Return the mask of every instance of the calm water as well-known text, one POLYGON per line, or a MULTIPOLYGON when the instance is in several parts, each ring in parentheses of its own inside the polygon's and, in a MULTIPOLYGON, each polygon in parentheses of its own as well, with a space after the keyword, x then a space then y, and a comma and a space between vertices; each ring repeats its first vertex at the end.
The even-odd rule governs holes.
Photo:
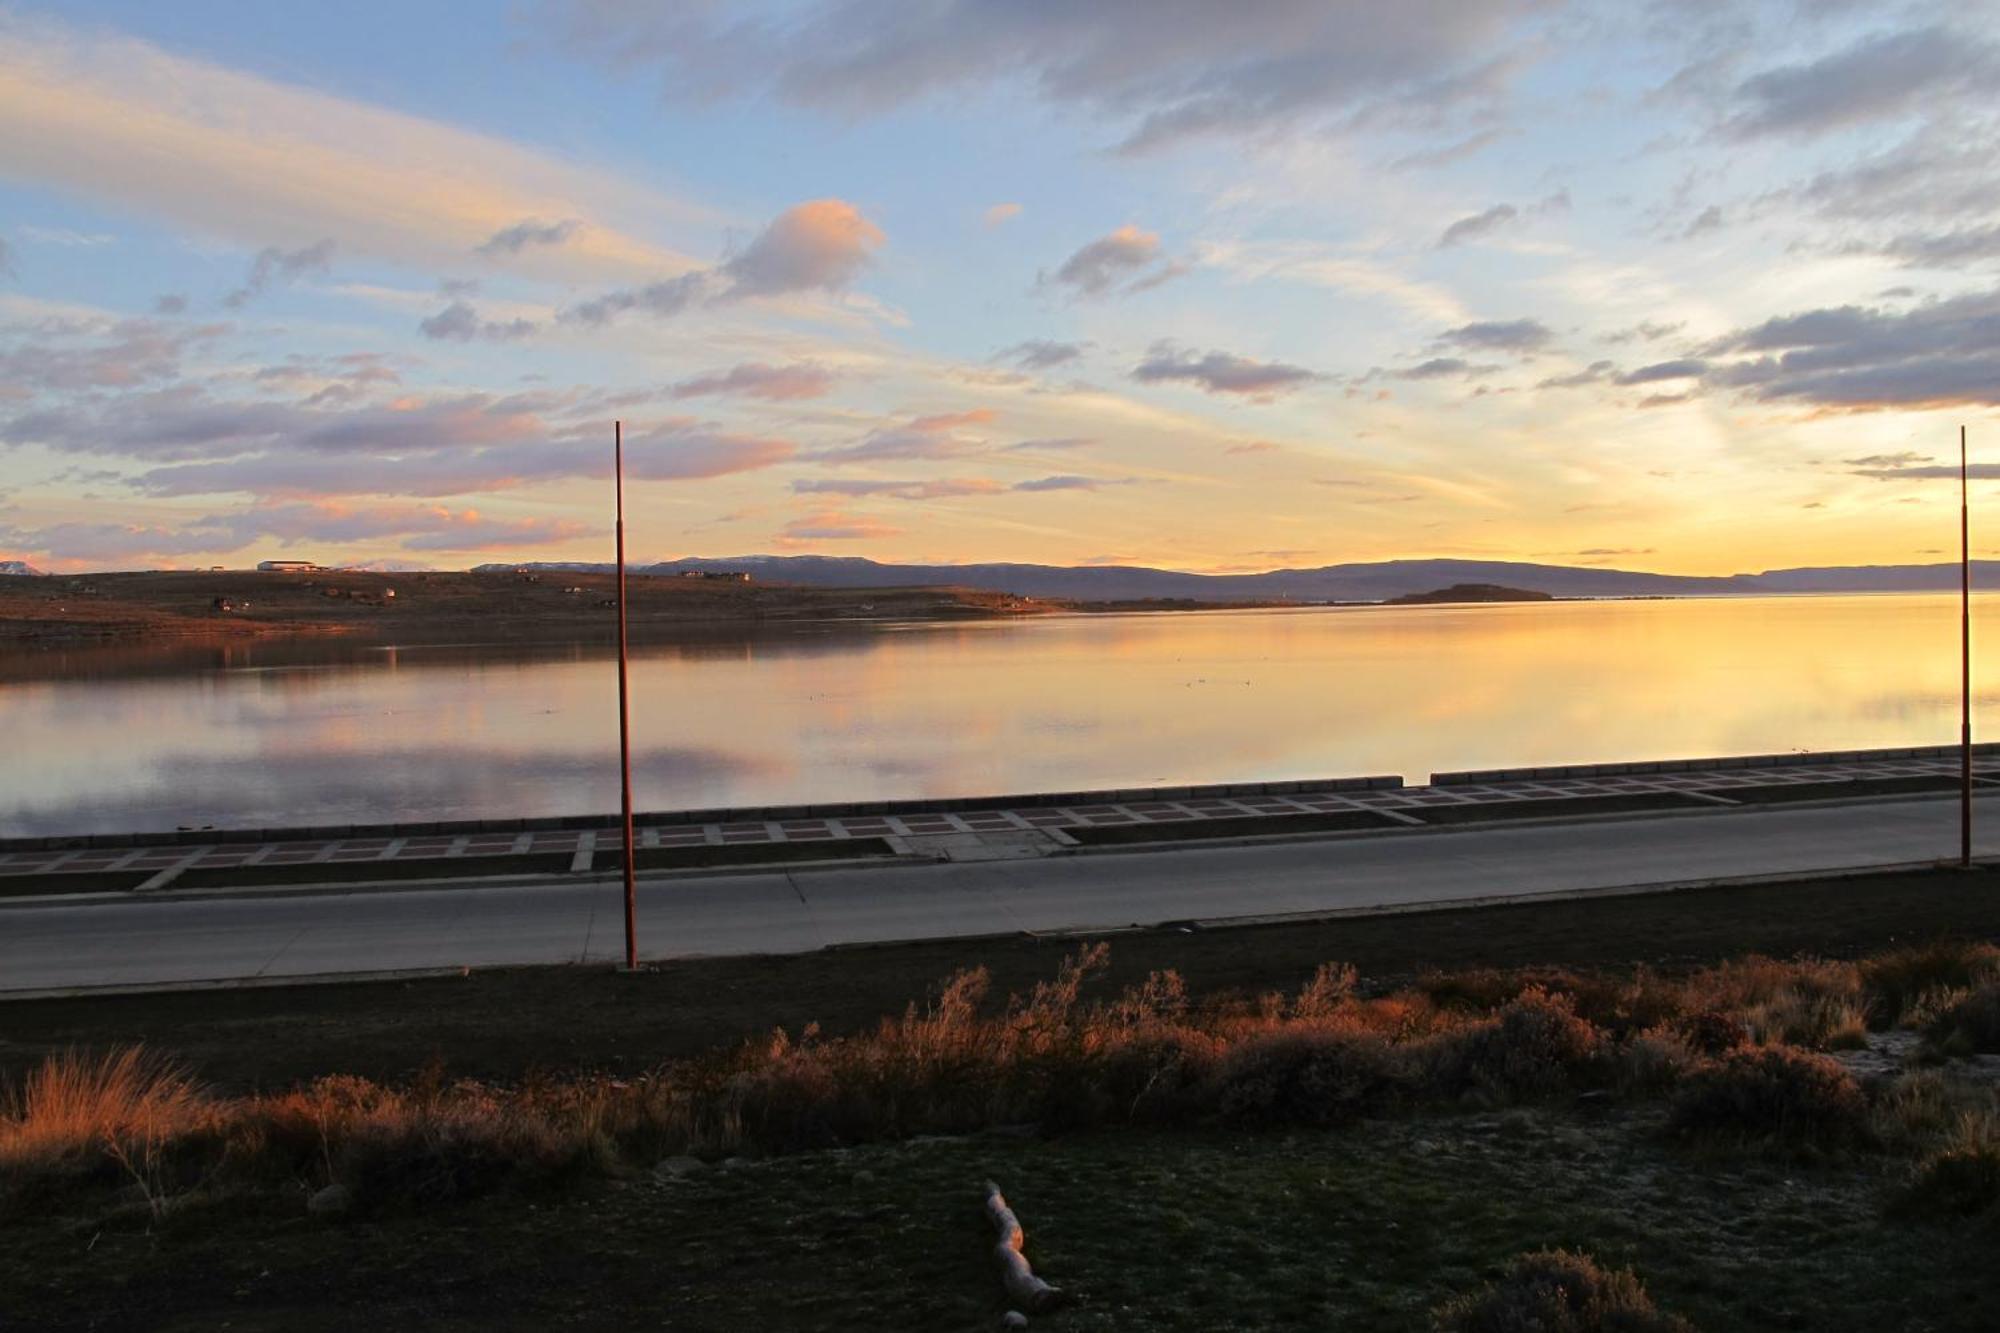
MULTIPOLYGON (((1070 617, 721 640, 638 649, 634 667, 634 768, 641 810, 1389 773, 1415 780, 1444 769, 1952 742, 1957 737, 1957 601, 1926 595, 1070 617)), ((264 644, 230 649, 113 650, 0 661, 0 834, 358 822, 599 812, 617 808, 615 662, 601 650, 264 644)), ((2000 651, 1975 683, 1982 735, 2000 701, 2000 651)), ((1976 602, 1978 642, 1999 643, 2000 596, 1976 602)))

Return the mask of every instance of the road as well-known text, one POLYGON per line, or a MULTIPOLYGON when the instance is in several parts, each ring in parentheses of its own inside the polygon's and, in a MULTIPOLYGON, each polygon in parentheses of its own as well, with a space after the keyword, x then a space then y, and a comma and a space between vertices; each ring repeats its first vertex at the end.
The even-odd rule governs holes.
MULTIPOLYGON (((1110 928, 1170 921, 1417 906, 1431 903, 1917 862, 1956 854, 1956 803, 1949 798, 1682 815, 1006 861, 699 876, 642 882, 638 896, 643 958, 812 951, 830 945, 1027 931, 1110 928)), ((443 967, 615 960, 623 955, 621 897, 617 882, 552 879, 485 888, 142 899, 0 907, 0 992, 76 987, 149 985, 443 967)), ((2000 829, 1984 818, 1979 854, 2000 854, 2000 829)))

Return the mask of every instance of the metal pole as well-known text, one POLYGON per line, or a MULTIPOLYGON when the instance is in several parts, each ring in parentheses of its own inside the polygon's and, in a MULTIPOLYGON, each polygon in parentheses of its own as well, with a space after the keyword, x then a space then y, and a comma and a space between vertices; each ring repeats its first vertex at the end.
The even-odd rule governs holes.
POLYGON ((622 421, 614 422, 614 466, 616 497, 616 539, 619 669, 618 676, 622 817, 625 948, 627 970, 635 970, 637 965, 635 914, 635 852, 629 730, 629 662, 627 638, 627 603, 622 485, 622 421))
POLYGON ((1972 792, 1971 629, 1970 603, 1971 569, 1969 546, 1969 512, 1966 428, 1961 425, 1961 736, 1960 863, 1963 868, 1970 868, 1972 863, 1972 792))

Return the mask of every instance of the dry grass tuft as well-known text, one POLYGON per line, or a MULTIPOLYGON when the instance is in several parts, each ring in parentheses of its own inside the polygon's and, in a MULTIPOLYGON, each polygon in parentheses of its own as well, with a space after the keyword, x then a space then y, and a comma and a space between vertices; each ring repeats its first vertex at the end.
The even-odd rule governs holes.
POLYGON ((1677 1316, 1660 1313, 1632 1270, 1604 1270, 1587 1255, 1556 1249, 1522 1255, 1501 1278, 1477 1293, 1452 1300, 1434 1312, 1434 1327, 1441 1333, 1692 1333, 1692 1326, 1677 1316))

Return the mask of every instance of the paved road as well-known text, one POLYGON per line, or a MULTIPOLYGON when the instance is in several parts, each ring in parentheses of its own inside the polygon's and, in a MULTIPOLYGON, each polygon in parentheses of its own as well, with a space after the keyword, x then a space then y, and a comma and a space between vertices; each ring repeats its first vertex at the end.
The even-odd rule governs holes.
MULTIPOLYGON (((1922 861, 1956 853, 1956 804, 1947 798, 1282 843, 1007 861, 680 878, 640 884, 641 953, 645 958, 806 951, 834 944, 1037 930, 1104 928, 1178 920, 1406 906, 1424 903, 1922 861)), ((570 879, 488 888, 196 899, 162 898, 0 908, 0 990, 186 982, 398 969, 615 959, 623 955, 620 893, 616 883, 570 879)), ((1981 855, 2000 854, 1995 796, 1983 801, 1981 855)))

